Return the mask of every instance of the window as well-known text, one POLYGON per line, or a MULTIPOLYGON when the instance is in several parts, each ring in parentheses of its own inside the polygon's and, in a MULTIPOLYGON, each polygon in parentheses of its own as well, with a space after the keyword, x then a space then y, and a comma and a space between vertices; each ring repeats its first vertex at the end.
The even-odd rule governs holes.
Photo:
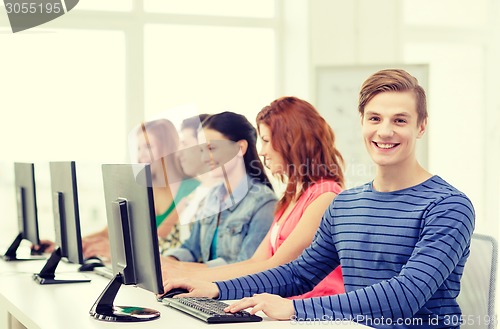
POLYGON ((129 131, 140 122, 164 110, 194 101, 202 112, 216 112, 230 110, 244 114, 253 122, 258 111, 277 96, 277 48, 279 36, 276 0, 159 1, 141 0, 86 0, 81 2, 66 16, 30 30, 14 34, 10 33, 9 20, 0 18, 0 41, 2 52, 0 88, 3 92, 0 99, 1 119, 4 125, 0 133, 3 148, 0 178, 0 196, 10 196, 0 205, 8 214, 8 219, 0 222, 0 240, 9 243, 17 232, 16 210, 13 183, 13 161, 35 162, 40 225, 42 237, 50 232, 53 224, 48 161, 75 160, 77 165, 82 233, 87 234, 106 224, 100 167, 101 163, 129 161, 127 139, 129 131))
POLYGON ((243 114, 254 124, 257 112, 274 98, 275 90, 274 68, 275 56, 274 46, 275 42, 274 33, 271 29, 232 27, 216 27, 165 25, 146 25, 145 32, 145 73, 146 119, 173 107, 185 104, 195 104, 201 113, 216 113, 227 110, 243 114), (158 47, 159 39, 162 46, 158 47))

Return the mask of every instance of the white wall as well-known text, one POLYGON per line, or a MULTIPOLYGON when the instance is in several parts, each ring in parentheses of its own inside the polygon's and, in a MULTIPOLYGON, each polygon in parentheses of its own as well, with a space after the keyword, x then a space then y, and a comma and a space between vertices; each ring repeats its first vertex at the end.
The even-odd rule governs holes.
MULTIPOLYGON (((438 11, 435 3, 392 0, 375 1, 365 0, 344 1, 340 0, 311 0, 309 12, 311 27, 310 34, 312 73, 316 67, 324 66, 376 64, 429 64, 430 72, 428 93, 430 121, 428 129, 429 171, 439 175, 466 193, 472 200, 476 209, 477 230, 498 236, 498 187, 500 180, 498 170, 500 145, 498 135, 499 125, 498 114, 500 106, 494 90, 500 90, 497 78, 499 70, 497 61, 492 59, 499 56, 498 31, 498 19, 488 19, 488 15, 500 17, 495 1, 472 2, 465 0, 449 2, 448 7, 457 7, 456 10, 438 11), (442 26, 436 26, 436 22, 442 22, 440 14, 449 16, 442 26), (422 22, 423 18, 433 14, 439 16, 422 22), (473 9, 464 11, 463 6, 473 9), (461 18, 468 15, 472 16, 468 19, 461 18)), ((311 85, 311 96, 315 87, 311 85)))

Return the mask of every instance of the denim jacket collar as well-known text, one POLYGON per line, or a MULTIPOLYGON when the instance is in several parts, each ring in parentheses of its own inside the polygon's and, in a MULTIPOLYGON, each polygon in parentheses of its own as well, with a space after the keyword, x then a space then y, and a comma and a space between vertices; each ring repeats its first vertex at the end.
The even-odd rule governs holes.
POLYGON ((214 188, 213 195, 211 202, 207 205, 209 213, 217 213, 221 210, 226 209, 232 212, 237 207, 240 202, 248 193, 251 188, 255 183, 254 179, 250 178, 247 174, 234 189, 229 197, 223 200, 228 193, 225 184, 223 183, 214 188))

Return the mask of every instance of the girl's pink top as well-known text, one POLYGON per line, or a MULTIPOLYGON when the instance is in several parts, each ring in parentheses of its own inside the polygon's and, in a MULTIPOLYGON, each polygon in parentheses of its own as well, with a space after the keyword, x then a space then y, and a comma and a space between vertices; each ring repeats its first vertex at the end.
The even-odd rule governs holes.
MULTIPOLYGON (((268 242, 268 258, 272 257, 276 251, 293 231, 301 218, 306 208, 318 197, 324 193, 331 192, 338 194, 343 190, 336 182, 330 180, 322 180, 312 185, 303 193, 286 219, 279 224, 274 249, 270 240, 268 242)), ((326 277, 310 291, 302 295, 293 297, 291 299, 316 297, 329 295, 333 295, 345 292, 341 269, 339 265, 337 268, 326 277)), ((275 226, 285 209, 283 209, 276 213, 271 229, 275 226)))

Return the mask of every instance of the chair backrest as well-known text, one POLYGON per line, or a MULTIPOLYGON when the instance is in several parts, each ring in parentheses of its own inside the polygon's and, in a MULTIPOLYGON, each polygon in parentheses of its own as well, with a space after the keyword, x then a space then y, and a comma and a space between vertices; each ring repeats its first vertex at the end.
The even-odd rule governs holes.
POLYGON ((461 308, 464 321, 460 329, 490 329, 495 328, 495 312, 494 308, 495 296, 496 267, 498 247, 495 239, 490 236, 474 233, 471 240, 470 254, 466 263, 461 281, 461 290, 457 300, 461 308))

